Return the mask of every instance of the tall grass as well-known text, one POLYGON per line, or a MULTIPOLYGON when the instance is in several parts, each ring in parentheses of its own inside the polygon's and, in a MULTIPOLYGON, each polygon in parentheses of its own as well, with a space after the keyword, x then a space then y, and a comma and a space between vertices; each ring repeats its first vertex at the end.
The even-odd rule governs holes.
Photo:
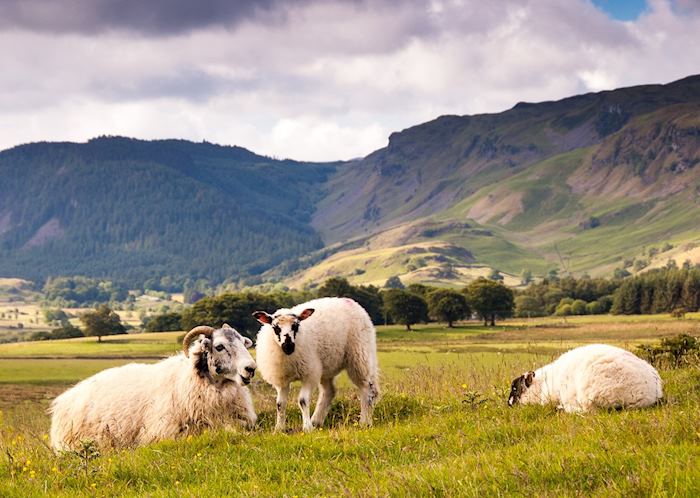
MULTIPOLYGON (((257 378, 252 387, 260 424, 254 432, 215 430, 184 440, 164 442, 137 449, 95 451, 87 445, 81 452, 54 455, 45 444, 49 421, 45 411, 50 397, 58 388, 33 384, 0 386, 0 395, 12 388, 26 393, 28 399, 0 397, 0 496, 226 496, 512 496, 699 496, 700 490, 700 369, 696 364, 662 371, 666 396, 662 405, 639 411, 600 411, 582 415, 563 414, 552 407, 506 407, 506 395, 510 380, 523 371, 551 360, 567 343, 565 339, 554 340, 552 344, 534 343, 525 351, 493 338, 489 346, 498 351, 450 351, 458 339, 449 332, 439 338, 414 337, 416 342, 432 343, 426 351, 402 351, 390 340, 381 356, 383 395, 375 411, 375 427, 368 429, 358 428, 359 406, 355 390, 344 378, 324 428, 308 435, 301 432, 301 417, 297 408, 289 408, 290 431, 283 434, 274 434, 274 390, 257 378)), ((531 330, 522 332, 524 345, 528 341, 531 330)), ((578 343, 580 328, 575 328, 573 343, 578 343)))

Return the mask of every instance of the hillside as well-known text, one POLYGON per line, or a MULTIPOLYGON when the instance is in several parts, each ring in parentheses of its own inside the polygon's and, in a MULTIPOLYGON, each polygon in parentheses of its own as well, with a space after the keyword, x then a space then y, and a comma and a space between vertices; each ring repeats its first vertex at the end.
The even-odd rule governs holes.
POLYGON ((537 276, 552 270, 605 275, 622 266, 633 272, 667 264, 667 260, 700 262, 700 203, 700 75, 666 85, 647 85, 571 97, 557 102, 521 103, 502 113, 467 116, 445 116, 391 135, 388 146, 359 160, 325 164, 274 160, 241 148, 174 140, 145 141, 106 136, 83 143, 34 143, 0 151, 0 276, 42 280, 49 276, 79 274, 121 280, 133 286, 161 279, 175 289, 188 280, 232 281, 250 285, 266 280, 299 287, 340 274, 355 283, 382 284, 389 276, 398 275, 405 281, 457 286, 497 268, 511 285, 525 268, 537 276))
MULTIPOLYGON (((522 103, 503 113, 472 116, 446 116, 392 135, 388 146, 356 162, 343 164, 329 181, 328 195, 321 200, 311 223, 329 245, 350 239, 367 250, 405 251, 404 266, 392 270, 407 281, 416 281, 416 267, 404 248, 427 241, 443 242, 468 251, 471 257, 442 264, 425 263, 431 271, 452 271, 454 284, 463 281, 485 264, 516 276, 524 268, 543 275, 550 268, 602 275, 636 257, 640 265, 665 263, 671 253, 657 255, 650 262, 647 251, 664 243, 683 247, 686 255, 700 238, 698 195, 700 185, 700 77, 694 76, 666 85, 648 85, 573 97, 556 102, 522 103)), ((295 276, 294 282, 313 280, 321 267, 323 275, 346 274, 347 260, 356 259, 356 252, 339 252, 319 263, 313 271, 295 276)), ((382 272, 368 271, 361 265, 352 271, 371 282, 385 277, 382 272)))
POLYGON ((20 146, 0 153, 0 275, 40 280, 52 275, 84 275, 113 278, 136 286, 150 278, 171 277, 175 282, 203 278, 215 282, 255 275, 282 261, 321 247, 321 239, 308 224, 318 193, 314 186, 322 183, 334 166, 274 160, 240 148, 174 140, 144 141, 115 137, 103 137, 84 143, 39 143, 20 146))

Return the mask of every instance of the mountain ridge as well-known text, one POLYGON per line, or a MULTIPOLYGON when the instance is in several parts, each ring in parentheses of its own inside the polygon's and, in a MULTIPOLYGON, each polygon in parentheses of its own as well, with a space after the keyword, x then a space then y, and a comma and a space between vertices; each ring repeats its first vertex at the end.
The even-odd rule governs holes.
POLYGON ((356 161, 315 163, 269 158, 240 147, 173 139, 146 141, 120 137, 99 137, 82 144, 68 142, 24 144, 0 153, 0 274, 36 279, 52 275, 73 274, 122 279, 137 285, 165 276, 178 282, 201 279, 247 285, 270 281, 303 287, 330 276, 345 276, 355 283, 381 283, 390 276, 445 285, 461 285, 473 277, 497 269, 513 283, 521 269, 541 275, 554 268, 564 272, 607 274, 617 267, 659 266, 661 257, 695 255, 694 244, 700 244, 698 193, 700 185, 700 76, 695 75, 664 85, 642 85, 537 103, 520 102, 504 112, 466 116, 447 115, 391 134, 388 145, 356 161), (674 251, 649 253, 663 242, 674 247, 674 251))

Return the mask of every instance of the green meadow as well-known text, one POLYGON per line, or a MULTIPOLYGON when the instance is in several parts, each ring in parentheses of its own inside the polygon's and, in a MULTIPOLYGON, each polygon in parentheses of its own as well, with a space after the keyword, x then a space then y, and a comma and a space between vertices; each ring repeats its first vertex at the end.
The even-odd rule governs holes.
POLYGON ((51 399, 72 384, 100 370, 131 361, 150 362, 179 350, 178 333, 144 334, 104 338, 99 345, 94 338, 0 345, 0 496, 298 496, 700 496, 700 365, 661 371, 666 395, 662 405, 642 411, 603 411, 582 415, 563 414, 551 406, 507 408, 506 397, 512 377, 548 362, 567 349, 590 342, 606 342, 630 348, 684 332, 700 336, 700 317, 692 314, 682 321, 662 316, 549 318, 503 322, 493 329, 471 322, 450 330, 435 324, 419 326, 411 333, 396 327, 378 327, 378 346, 382 377, 382 397, 376 408, 373 428, 358 428, 359 404, 353 386, 342 376, 338 396, 323 429, 310 434, 301 433, 300 412, 290 404, 288 433, 274 434, 274 390, 257 377, 251 386, 260 421, 254 432, 214 430, 185 440, 169 441, 137 449, 54 455, 46 445, 50 420, 45 411, 51 399))

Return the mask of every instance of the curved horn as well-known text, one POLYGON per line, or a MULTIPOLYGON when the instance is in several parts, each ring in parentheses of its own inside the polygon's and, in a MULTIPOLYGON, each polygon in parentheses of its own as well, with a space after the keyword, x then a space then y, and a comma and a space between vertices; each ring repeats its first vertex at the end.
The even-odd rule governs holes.
POLYGON ((189 357, 189 348, 190 344, 194 337, 203 334, 209 338, 215 330, 214 328, 209 326, 202 325, 193 328, 192 330, 187 333, 183 339, 183 351, 186 357, 189 357))

